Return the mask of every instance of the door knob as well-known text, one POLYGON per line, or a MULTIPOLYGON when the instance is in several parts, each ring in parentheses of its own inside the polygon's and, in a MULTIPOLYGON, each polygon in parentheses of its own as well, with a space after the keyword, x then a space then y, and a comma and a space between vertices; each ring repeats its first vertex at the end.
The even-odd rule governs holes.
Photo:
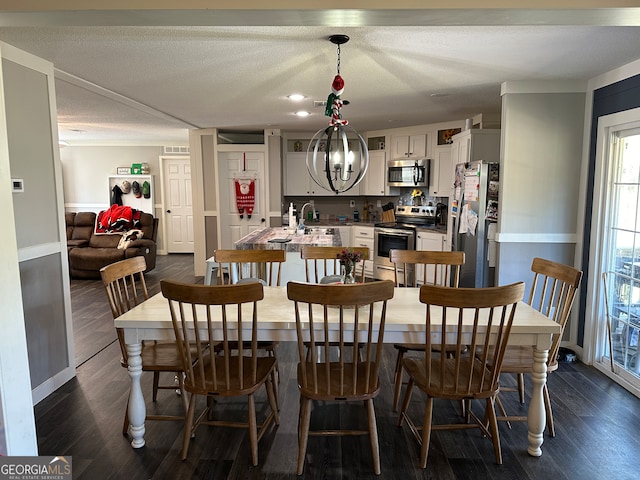
POLYGON ((265 218, 261 218, 261 222, 264 223, 266 221, 265 218))
POLYGON ((171 213, 171 210, 167 210, 166 213, 171 213))

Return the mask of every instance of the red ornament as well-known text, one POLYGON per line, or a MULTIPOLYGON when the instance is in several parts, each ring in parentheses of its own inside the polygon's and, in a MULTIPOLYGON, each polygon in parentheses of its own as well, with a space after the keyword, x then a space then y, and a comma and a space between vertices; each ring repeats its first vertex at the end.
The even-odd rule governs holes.
POLYGON ((339 75, 336 75, 332 83, 332 90, 335 95, 340 96, 342 93, 344 89, 344 82, 343 78, 339 75))

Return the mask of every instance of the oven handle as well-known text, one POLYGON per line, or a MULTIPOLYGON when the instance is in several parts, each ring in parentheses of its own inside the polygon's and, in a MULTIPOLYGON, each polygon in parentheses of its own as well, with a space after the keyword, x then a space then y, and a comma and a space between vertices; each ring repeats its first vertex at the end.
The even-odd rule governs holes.
POLYGON ((388 234, 405 237, 409 237, 414 236, 414 231, 398 230, 394 229, 376 228, 374 231, 378 233, 388 234))
POLYGON ((374 265, 375 269, 380 270, 384 270, 393 271, 395 270, 394 267, 385 266, 381 265, 374 265))

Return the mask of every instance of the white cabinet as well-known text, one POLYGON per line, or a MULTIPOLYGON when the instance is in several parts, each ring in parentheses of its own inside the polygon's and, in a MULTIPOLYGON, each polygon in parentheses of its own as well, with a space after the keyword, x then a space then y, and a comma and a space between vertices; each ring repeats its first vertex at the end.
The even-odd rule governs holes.
POLYGON ((392 151, 393 159, 408 158, 424 158, 426 155, 427 138, 425 133, 421 135, 410 135, 392 136, 392 151))
MULTIPOLYGON (((416 237, 416 250, 431 251, 445 251, 449 250, 446 240, 446 235, 441 233, 433 232, 418 231, 416 237)), ((424 276, 424 266, 420 265, 416 265, 416 277, 418 281, 418 284, 422 284, 424 276)), ((434 277, 434 270, 435 266, 427 266, 427 282, 430 282, 434 277)), ((439 272, 437 272, 437 283, 441 285, 444 273, 442 265, 439 272)))
POLYGON ((374 245, 374 227, 370 226, 353 226, 353 241, 352 245, 354 248, 361 247, 369 247, 370 260, 365 261, 365 276, 372 278, 373 276, 373 267, 374 245))
POLYGON ((382 150, 376 150, 374 151, 369 151, 369 159, 370 161, 368 170, 363 180, 360 185, 360 195, 365 195, 376 196, 385 195, 386 154, 386 152, 382 150))
POLYGON ((429 195, 437 197, 448 197, 452 191, 453 187, 455 165, 452 161, 452 145, 447 145, 434 148, 433 157, 431 164, 429 195))
POLYGON ((153 175, 112 175, 108 177, 108 205, 110 205, 113 198, 113 189, 117 184, 122 190, 123 182, 128 182, 132 189, 127 193, 123 193, 121 197, 122 201, 122 205, 131 207, 144 212, 149 213, 155 217, 155 188, 153 175), (140 196, 138 197, 134 194, 133 187, 133 182, 137 182, 140 189, 140 196), (148 182, 149 188, 147 196, 143 195, 143 187, 145 182, 148 182))
POLYGON ((342 245, 344 247, 348 247, 352 245, 352 227, 350 226, 339 226, 341 227, 337 227, 339 231, 341 239, 342 245))
POLYGON ((453 136, 453 140, 451 148, 452 163, 455 167, 456 164, 482 160, 488 162, 500 162, 500 129, 470 129, 462 132, 453 136))
POLYGON ((315 184, 311 179, 306 166, 306 153, 287 153, 286 156, 284 165, 285 185, 285 194, 293 196, 298 195, 304 196, 312 193, 311 183, 315 184))
MULTIPOLYGON (((316 184, 312 179, 308 171, 306 164, 306 153, 296 153, 287 153, 284 162, 284 195, 291 196, 331 196, 335 197, 335 193, 325 189, 316 184)), ((360 184, 349 191, 349 195, 360 195, 360 184)))

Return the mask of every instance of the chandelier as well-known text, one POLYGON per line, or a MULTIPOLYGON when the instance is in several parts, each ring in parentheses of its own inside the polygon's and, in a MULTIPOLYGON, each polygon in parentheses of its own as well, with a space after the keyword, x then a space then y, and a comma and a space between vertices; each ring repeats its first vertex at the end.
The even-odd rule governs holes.
POLYGON ((335 192, 337 194, 347 191, 354 187, 363 179, 369 164, 369 154, 365 141, 354 129, 349 126, 347 120, 343 119, 340 111, 342 106, 349 103, 340 99, 344 86, 344 81, 340 75, 340 47, 350 39, 347 35, 333 35, 328 39, 337 46, 337 73, 333 80, 324 115, 332 117, 328 126, 316 132, 309 144, 306 157, 306 165, 312 180, 323 189, 335 192))

